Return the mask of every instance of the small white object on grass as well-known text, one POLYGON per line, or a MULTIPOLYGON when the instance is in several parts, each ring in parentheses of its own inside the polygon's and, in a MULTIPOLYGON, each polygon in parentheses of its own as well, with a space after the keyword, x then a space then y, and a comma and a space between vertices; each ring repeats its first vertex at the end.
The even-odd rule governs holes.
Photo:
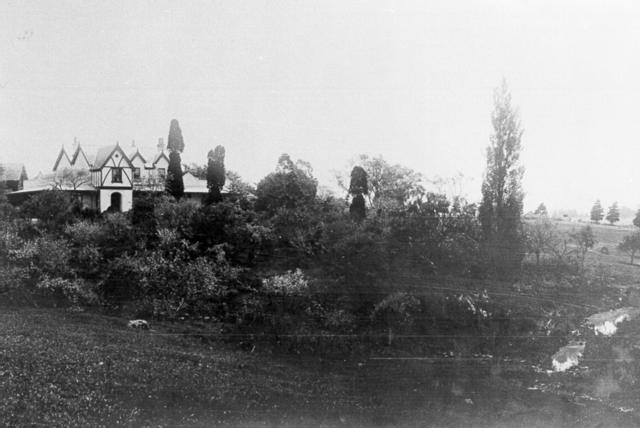
POLYGON ((139 319, 135 319, 137 320, 130 320, 127 325, 130 328, 141 329, 148 330, 149 328, 149 323, 145 320, 139 319))

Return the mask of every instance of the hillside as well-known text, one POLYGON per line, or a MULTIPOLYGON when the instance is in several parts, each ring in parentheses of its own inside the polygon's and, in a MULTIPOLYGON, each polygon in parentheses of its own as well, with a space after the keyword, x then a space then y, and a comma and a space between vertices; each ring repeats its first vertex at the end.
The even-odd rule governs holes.
POLYGON ((515 366, 498 376, 480 359, 465 362, 445 359, 362 358, 358 360, 322 361, 310 357, 284 356, 259 347, 246 351, 203 335, 201 329, 190 326, 191 337, 185 335, 173 324, 154 326, 150 332, 126 329, 125 320, 93 314, 54 310, 5 308, 0 314, 0 390, 2 394, 0 420, 2 426, 313 426, 458 426, 469 423, 475 426, 562 426, 580 421, 591 421, 590 427, 603 422, 632 427, 637 422, 632 417, 595 404, 585 407, 567 401, 561 397, 522 388, 529 375, 515 366))

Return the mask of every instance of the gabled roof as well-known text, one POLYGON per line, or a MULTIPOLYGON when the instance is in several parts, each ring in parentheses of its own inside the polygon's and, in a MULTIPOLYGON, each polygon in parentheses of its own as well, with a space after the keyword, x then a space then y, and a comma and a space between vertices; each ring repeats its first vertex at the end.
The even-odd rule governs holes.
POLYGON ((130 161, 120 146, 116 143, 115 145, 108 146, 100 148, 97 153, 95 160, 92 166, 92 169, 101 169, 112 156, 115 152, 119 152, 127 162, 130 166, 130 161))
POLYGON ((136 151, 130 155, 129 156, 130 161, 133 162, 133 160, 137 157, 138 157, 142 160, 143 164, 146 164, 147 162, 140 152, 139 153, 139 149, 136 149, 136 151))
POLYGON ((0 181, 18 181, 21 179, 25 180, 28 179, 25 168, 23 164, 13 163, 0 163, 0 181))
POLYGON ((72 164, 71 161, 68 156, 65 149, 64 150, 64 146, 62 146, 61 150, 54 164, 53 171, 56 171, 59 165, 59 164, 63 158, 64 157, 70 165, 72 164))
POLYGON ((79 143, 72 157, 71 161, 71 165, 74 167, 78 159, 84 159, 84 160, 89 167, 91 166, 91 162, 90 162, 88 157, 85 153, 83 149, 81 147, 79 143))
POLYGON ((163 149, 162 151, 158 152, 154 158, 152 165, 155 165, 163 156, 169 163, 169 158, 163 149))

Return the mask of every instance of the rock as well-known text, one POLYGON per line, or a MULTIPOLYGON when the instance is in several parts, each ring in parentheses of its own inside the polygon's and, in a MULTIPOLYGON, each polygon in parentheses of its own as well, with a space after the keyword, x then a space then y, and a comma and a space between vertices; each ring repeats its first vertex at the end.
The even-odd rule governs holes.
POLYGON ((147 330, 150 328, 149 323, 145 320, 139 319, 135 319, 137 320, 130 320, 127 325, 128 328, 140 329, 147 330))

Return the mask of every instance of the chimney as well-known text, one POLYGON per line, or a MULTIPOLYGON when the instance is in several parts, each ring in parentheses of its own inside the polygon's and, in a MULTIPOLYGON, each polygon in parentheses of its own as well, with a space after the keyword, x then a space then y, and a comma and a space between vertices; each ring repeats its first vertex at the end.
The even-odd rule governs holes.
POLYGON ((164 142, 162 137, 161 136, 158 140, 157 149, 158 147, 158 152, 162 152, 164 149, 164 142))
POLYGON ((134 148, 136 147, 135 139, 133 139, 131 143, 131 147, 134 148))
POLYGON ((72 150, 74 153, 77 148, 79 144, 79 142, 77 138, 77 137, 74 136, 72 150))

